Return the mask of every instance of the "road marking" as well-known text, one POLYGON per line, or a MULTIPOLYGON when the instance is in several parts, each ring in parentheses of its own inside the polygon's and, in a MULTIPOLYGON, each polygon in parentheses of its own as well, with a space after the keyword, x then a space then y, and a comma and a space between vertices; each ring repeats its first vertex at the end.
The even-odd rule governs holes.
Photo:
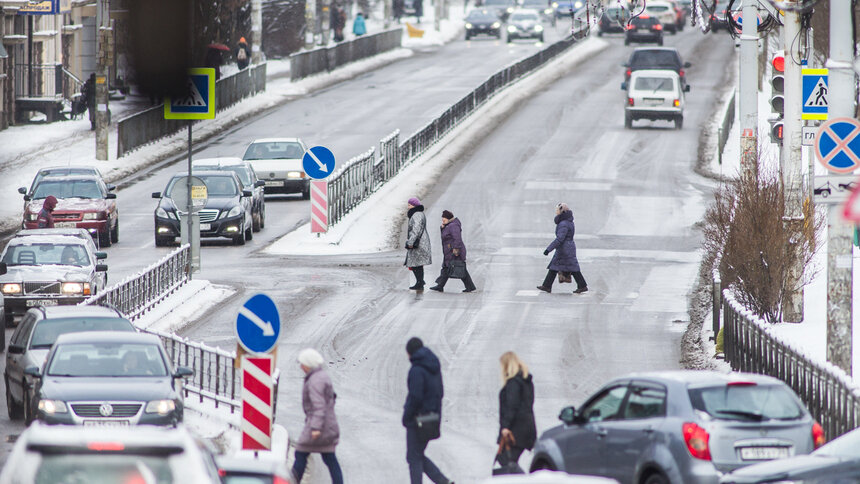
POLYGON ((606 222, 598 232, 602 235, 645 236, 663 236, 686 235, 694 224, 701 219, 703 210, 699 201, 700 197, 691 194, 691 197, 618 196, 613 198, 609 214, 606 218, 606 222))
POLYGON ((557 181, 527 181, 525 188, 527 190, 543 190, 578 191, 610 191, 612 187, 612 183, 600 182, 576 181, 571 182, 557 181))
MULTIPOLYGON (((503 234, 501 238, 518 239, 547 239, 552 240, 557 236, 553 233, 548 232, 544 233, 534 232, 509 232, 503 234)), ((583 234, 575 234, 575 240, 588 240, 597 239, 597 235, 583 234)))
POLYGON ((536 289, 534 290, 523 290, 517 291, 516 296, 519 297, 537 297, 542 291, 536 289))

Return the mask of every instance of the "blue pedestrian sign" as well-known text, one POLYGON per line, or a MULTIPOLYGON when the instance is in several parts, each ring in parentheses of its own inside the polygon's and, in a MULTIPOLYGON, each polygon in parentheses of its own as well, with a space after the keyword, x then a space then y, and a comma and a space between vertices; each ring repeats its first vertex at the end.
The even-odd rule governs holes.
POLYGON ((860 167, 860 122, 852 118, 837 118, 826 122, 820 127, 816 136, 815 149, 817 159, 829 170, 836 173, 850 173, 860 167))
POLYGON ((183 96, 174 98, 170 97, 165 98, 164 107, 164 119, 183 119, 187 120, 210 119, 215 119, 215 68, 193 68, 188 70, 187 93, 183 96))
POLYGON ((824 120, 828 119, 828 100, 829 96, 828 77, 828 69, 818 69, 804 68, 802 71, 802 98, 803 102, 802 111, 802 119, 809 120, 824 120))
POLYGON ((314 179, 323 179, 330 175, 334 171, 335 163, 335 159, 333 153, 328 149, 322 146, 311 147, 304 155, 302 160, 304 172, 314 179))
POLYGON ((280 317, 276 306, 273 300, 265 294, 257 294, 249 299, 240 309, 236 321, 235 329, 239 342, 244 349, 251 353, 258 354, 268 353, 277 344, 281 331, 280 317))

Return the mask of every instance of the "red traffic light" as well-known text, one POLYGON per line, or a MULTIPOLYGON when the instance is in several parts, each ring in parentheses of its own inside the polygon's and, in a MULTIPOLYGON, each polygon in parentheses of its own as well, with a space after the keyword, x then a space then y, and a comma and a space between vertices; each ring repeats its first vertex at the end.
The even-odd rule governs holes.
POLYGON ((774 57, 772 61, 772 65, 775 71, 782 73, 784 72, 785 61, 784 56, 780 55, 774 57))

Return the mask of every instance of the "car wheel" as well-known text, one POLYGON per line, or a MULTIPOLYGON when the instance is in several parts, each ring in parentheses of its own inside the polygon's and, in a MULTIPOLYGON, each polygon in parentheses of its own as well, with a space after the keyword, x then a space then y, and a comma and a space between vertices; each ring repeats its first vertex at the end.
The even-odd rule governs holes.
POLYGON ((468 41, 470 40, 470 35, 467 33, 465 36, 465 40, 468 41))
POLYGON ((539 42, 543 43, 544 41, 544 37, 542 34, 539 38, 539 42))
POLYGON ((11 313, 11 312, 7 311, 5 315, 5 327, 8 328, 14 328, 15 326, 14 321, 14 317, 11 313))
POLYGON ((679 116, 674 119, 675 128, 679 130, 682 129, 683 125, 683 116, 679 116))
POLYGON ((110 247, 111 243, 110 230, 109 230, 105 232, 99 232, 98 235, 99 247, 110 247))
POLYGON ((260 229, 265 228, 265 221, 266 213, 265 208, 265 204, 264 202, 261 206, 260 215, 260 229))
POLYGON ((509 35, 506 40, 507 43, 511 43, 512 41, 512 39, 509 35))
POLYGON ((302 192, 302 199, 305 200, 309 200, 310 198, 310 189, 308 186, 308 189, 302 192))
POLYGON ((252 215, 252 231, 255 232, 259 232, 261 228, 261 222, 260 222, 262 217, 261 213, 261 209, 260 211, 258 211, 256 215, 252 215))
POLYGON ((643 484, 669 484, 669 482, 663 475, 658 472, 654 472, 647 476, 647 477, 643 482, 643 484))
POLYGON ((662 46, 663 46, 663 39, 662 37, 658 39, 657 45, 662 46))
POLYGON ((598 37, 602 37, 603 33, 603 31, 602 30, 598 30, 597 35, 598 37))
POLYGON ((25 425, 28 426, 33 422, 34 418, 33 411, 30 400, 29 393, 25 385, 23 392, 23 414, 25 425))
POLYGON ((625 128, 628 129, 632 129, 632 122, 633 120, 631 115, 627 113, 625 113, 625 128))
POLYGON ((248 240, 252 240, 253 238, 253 222, 252 222, 245 231, 245 239, 248 240))
POLYGON ((545 460, 542 459, 534 463, 533 463, 529 471, 531 473, 542 470, 556 471, 557 470, 553 464, 545 460))
POLYGON ((20 420, 23 416, 23 406, 15 402, 13 397, 9 388, 9 382, 7 377, 4 377, 5 386, 6 392, 6 397, 7 409, 8 415, 11 420, 20 420))
POLYGON ((171 238, 155 236, 155 246, 158 247, 163 247, 169 245, 173 240, 173 238, 171 238))
POLYGON ((110 235, 111 243, 118 243, 119 241, 119 222, 117 221, 114 228, 110 231, 110 235))
POLYGON ((246 241, 246 231, 242 230, 239 235, 233 238, 233 243, 236 245, 245 245, 246 241))
POLYGON ((624 44, 625 46, 630 45, 630 39, 626 37, 625 38, 624 44))

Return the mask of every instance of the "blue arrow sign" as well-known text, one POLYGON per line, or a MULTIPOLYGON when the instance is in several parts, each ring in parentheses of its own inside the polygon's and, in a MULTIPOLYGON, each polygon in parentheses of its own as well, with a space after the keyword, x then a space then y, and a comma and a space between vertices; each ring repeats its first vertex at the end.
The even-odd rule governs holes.
POLYGON ((335 159, 333 153, 328 149, 322 146, 317 146, 309 149, 304 155, 302 161, 304 170, 311 178, 318 179, 323 179, 330 175, 334 170, 335 164, 335 159))
POLYGON ((235 329, 239 342, 245 350, 251 353, 261 354, 268 353, 277 343, 281 332, 280 317, 276 306, 273 300, 265 294, 257 294, 249 299, 240 309, 236 321, 235 329))

